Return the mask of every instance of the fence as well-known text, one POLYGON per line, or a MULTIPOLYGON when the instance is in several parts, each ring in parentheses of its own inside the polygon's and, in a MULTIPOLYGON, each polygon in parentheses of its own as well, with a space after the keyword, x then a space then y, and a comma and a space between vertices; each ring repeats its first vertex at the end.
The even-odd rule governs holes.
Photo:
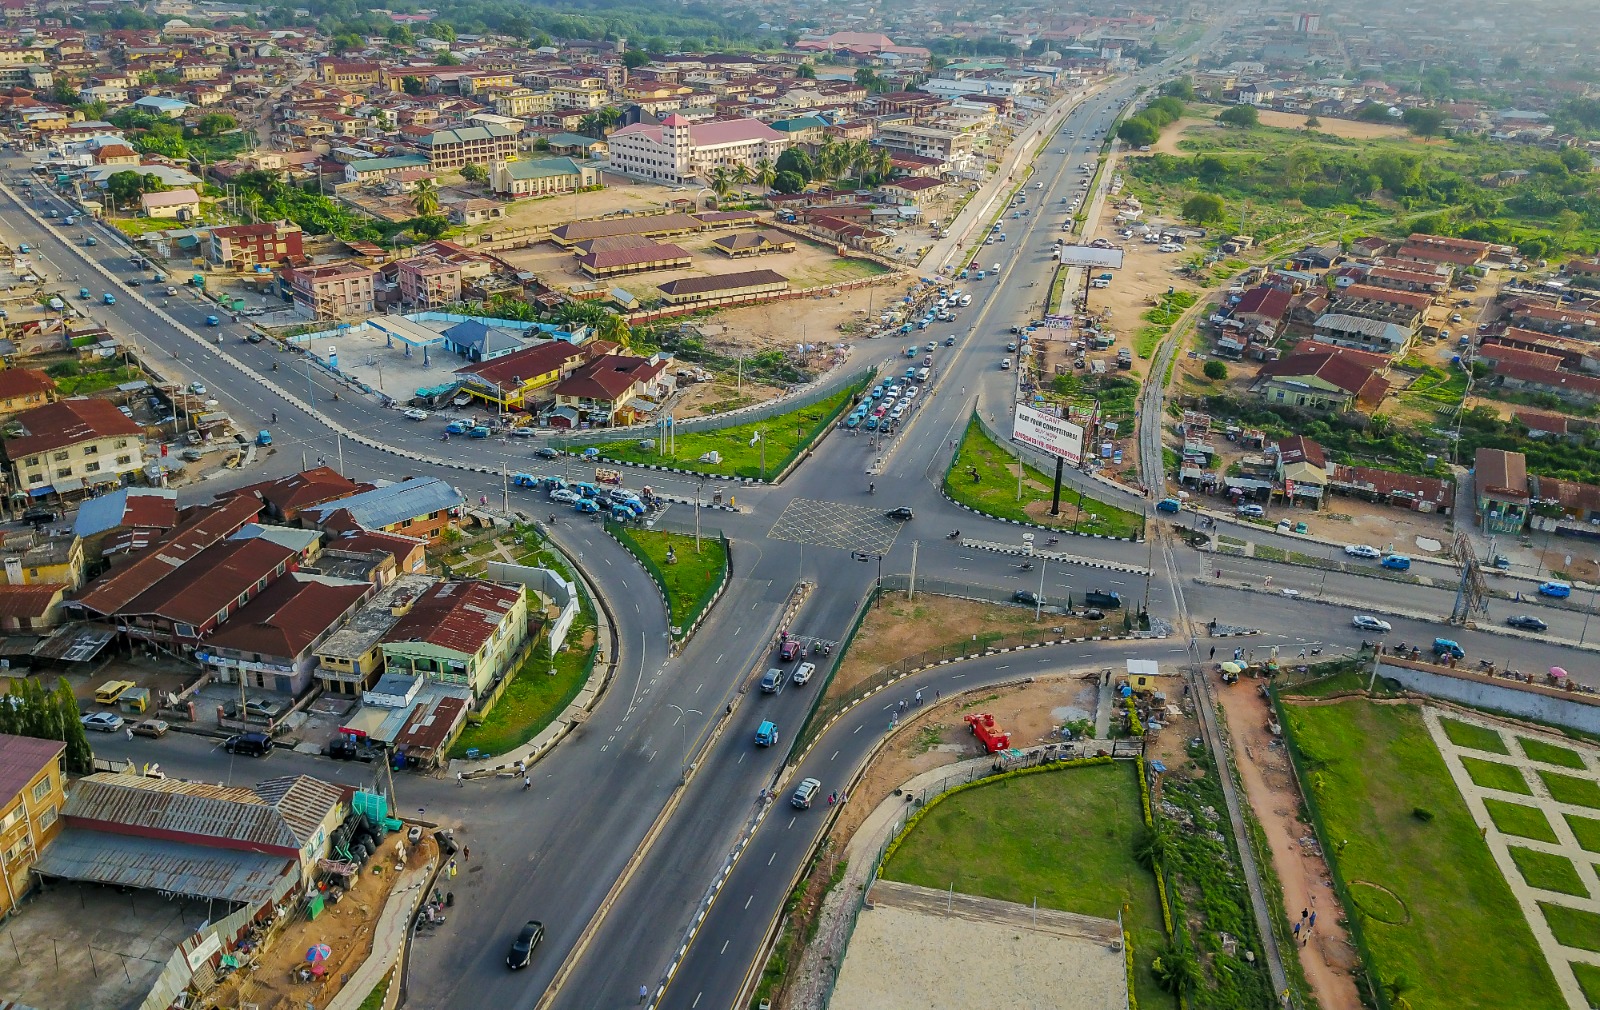
MULTIPOLYGON (((1331 852, 1324 850, 1324 858, 1333 890, 1346 912, 1346 924, 1359 956, 1368 994, 1380 1010, 1395 1010, 1376 979, 1377 962, 1364 932, 1364 918, 1349 889, 1338 861, 1331 852)), ((1277 690, 1272 689, 1269 696, 1275 716, 1282 729, 1282 735, 1296 785, 1302 797, 1318 840, 1325 845, 1332 839, 1317 802, 1308 785, 1307 759, 1302 752, 1277 690)))
MULTIPOLYGON (((682 432, 710 431, 768 419, 813 405, 855 386, 864 386, 877 376, 877 365, 870 365, 854 371, 840 370, 779 399, 708 417, 674 420, 673 427, 682 432)), ((597 440, 622 441, 644 437, 656 437, 660 430, 657 424, 650 424, 606 429, 595 429, 567 436, 554 436, 539 440, 540 444, 559 449, 594 444, 597 440)), ((671 460, 664 460, 663 465, 669 465, 671 460)))

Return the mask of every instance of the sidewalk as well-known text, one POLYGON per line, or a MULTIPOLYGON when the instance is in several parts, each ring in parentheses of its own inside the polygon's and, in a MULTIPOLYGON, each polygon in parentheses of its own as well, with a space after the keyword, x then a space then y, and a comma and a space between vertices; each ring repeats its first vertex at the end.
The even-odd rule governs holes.
MULTIPOLYGON (((396 883, 388 898, 375 926, 371 952, 328 1005, 327 1010, 356 1010, 374 988, 383 981, 384 976, 398 961, 405 947, 410 930, 411 918, 437 864, 431 861, 423 867, 407 870, 396 883)), ((392 982, 389 989, 391 995, 398 991, 392 982)), ((390 1007, 393 1003, 387 997, 383 1004, 390 1007)))

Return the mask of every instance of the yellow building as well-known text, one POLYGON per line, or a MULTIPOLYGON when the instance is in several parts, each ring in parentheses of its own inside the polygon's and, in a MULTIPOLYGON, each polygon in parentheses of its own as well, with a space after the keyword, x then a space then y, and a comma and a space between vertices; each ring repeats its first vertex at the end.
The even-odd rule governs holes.
POLYGON ((518 88, 496 96, 494 100, 494 107, 497 114, 517 118, 528 118, 540 113, 552 111, 555 107, 554 96, 546 92, 536 92, 526 88, 518 88))
POLYGON ((27 586, 58 584, 70 591, 80 588, 84 581, 85 552, 82 538, 70 533, 64 536, 50 536, 47 532, 25 529, 5 534, 0 540, 0 561, 4 567, 4 575, 0 579, 0 585, 27 586))
POLYGON ((63 758, 65 745, 59 741, 0 734, 0 859, 3 863, 4 898, 8 915, 18 910, 20 900, 31 886, 31 870, 40 853, 61 830, 60 813, 65 804, 63 758))
POLYGON ((529 395, 556 382, 582 365, 588 357, 583 350, 563 341, 550 341, 457 369, 464 382, 463 391, 488 403, 507 409, 519 409, 529 402, 529 395))
POLYGON ((56 398, 56 388, 52 379, 42 370, 27 368, 0 369, 0 416, 8 416, 14 413, 49 403, 56 398))
POLYGON ((11 471, 13 496, 36 498, 52 492, 61 497, 91 487, 122 484, 125 478, 139 472, 143 466, 143 429, 106 399, 71 398, 20 413, 14 420, 22 434, 0 441, 0 454, 11 471))

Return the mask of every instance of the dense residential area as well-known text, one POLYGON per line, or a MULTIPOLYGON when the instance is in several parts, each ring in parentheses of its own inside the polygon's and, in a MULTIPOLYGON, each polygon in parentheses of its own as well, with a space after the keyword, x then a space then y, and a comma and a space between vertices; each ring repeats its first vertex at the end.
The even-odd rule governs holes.
POLYGON ((1101 1010, 1600 1009, 1600 643, 1600 268, 1600 51, 1582 3, 1525 8, 1127 6, 472 0, 366 9, 338 0, 259 8, 216 0, 0 0, 0 951, 0 1007, 40 1010, 392 1010, 403 1007, 686 1010, 898 1010, 992 1002, 1101 1010))

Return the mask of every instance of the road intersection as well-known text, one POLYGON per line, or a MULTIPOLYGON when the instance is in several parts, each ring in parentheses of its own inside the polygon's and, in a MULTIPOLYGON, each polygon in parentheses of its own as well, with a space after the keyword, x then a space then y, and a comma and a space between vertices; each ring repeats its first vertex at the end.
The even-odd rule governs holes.
MULTIPOLYGON (((1020 572, 1014 559, 942 537, 963 526, 964 538, 1021 545, 1021 529, 981 519, 947 501, 939 490, 956 441, 974 408, 1005 424, 1015 379, 997 368, 1009 326, 1035 317, 1050 274, 1045 210, 1072 186, 1066 168, 1097 156, 1092 131, 1106 128, 1147 77, 1109 85, 1073 111, 1062 126, 1074 139, 1045 142, 1035 167, 1042 195, 1004 249, 999 279, 966 285, 978 299, 954 349, 937 353, 939 372, 903 435, 884 453, 863 437, 833 434, 781 485, 739 488, 740 511, 702 513, 705 533, 724 532, 734 545, 730 588, 696 635, 674 656, 665 615, 638 564, 595 526, 568 515, 549 529, 554 542, 586 571, 618 632, 613 681, 588 720, 533 768, 534 789, 498 777, 467 783, 422 778, 397 780, 399 806, 456 823, 478 855, 456 884, 458 910, 450 927, 418 938, 405 983, 413 1005, 632 1006, 643 984, 653 1005, 685 1010, 734 1007, 823 821, 822 811, 759 803, 762 791, 814 775, 830 790, 848 782, 889 728, 889 706, 918 688, 951 694, 1032 675, 1117 666, 1128 657, 1178 664, 1204 659, 1206 622, 1245 615, 1264 633, 1241 642, 1256 650, 1352 650, 1364 637, 1350 626, 1351 609, 1317 600, 1366 600, 1373 609, 1434 616, 1395 618, 1394 641, 1429 642, 1454 590, 1197 552, 1152 520, 1146 543, 1077 538, 1062 545, 1085 563, 1062 561, 1037 574, 1020 572), (759 720, 772 718, 792 739, 825 679, 768 696, 755 689, 780 629, 827 641, 844 640, 878 572, 855 558, 880 555, 885 574, 908 574, 914 549, 919 570, 1002 594, 1043 585, 1047 601, 1092 588, 1115 589, 1179 630, 1164 640, 1067 643, 936 667, 849 711, 789 767, 782 748, 756 749, 749 738, 759 720), (529 916, 546 922, 546 941, 528 971, 509 975, 502 966, 503 946, 529 916), (917 516, 903 525, 882 514, 903 504, 917 516), (1268 577, 1297 596, 1258 591, 1268 577)), ((88 312, 180 381, 205 382, 243 428, 273 427, 278 452, 262 463, 265 473, 293 472, 302 456, 336 461, 354 478, 444 473, 468 496, 501 501, 501 470, 528 470, 530 445, 445 443, 270 343, 249 344, 242 326, 203 327, 208 306, 186 295, 164 300, 118 286, 116 305, 91 305, 88 312)), ((13 185, 0 190, 0 212, 11 242, 32 242, 62 285, 100 287, 135 274, 120 240, 87 247, 38 215, 13 185)), ((1583 612, 1537 608, 1551 626, 1549 642, 1454 631, 1468 652, 1532 670, 1571 662, 1562 640, 1585 634, 1583 612)), ((194 736, 155 743, 116 739, 97 748, 106 756, 160 761, 169 773, 210 780, 254 775, 194 736)), ((336 781, 358 781, 371 770, 287 753, 273 756, 274 773, 300 769, 336 781)), ((702 495, 699 478, 627 470, 628 479, 690 497, 702 495)), ((1144 496, 1072 472, 1071 481, 1101 498, 1144 512, 1144 496)), ((513 491, 512 508, 542 519, 546 505, 513 491)), ((1302 549, 1306 543, 1263 530, 1254 540, 1302 549)), ((1146 482, 1159 487, 1160 453, 1147 453, 1146 482)), ((672 505, 665 520, 681 529, 687 509, 672 505)), ((1144 407, 1145 417, 1161 417, 1158 395, 1144 407)), ((21 165, 14 158, 3 166, 14 185, 21 165)))

